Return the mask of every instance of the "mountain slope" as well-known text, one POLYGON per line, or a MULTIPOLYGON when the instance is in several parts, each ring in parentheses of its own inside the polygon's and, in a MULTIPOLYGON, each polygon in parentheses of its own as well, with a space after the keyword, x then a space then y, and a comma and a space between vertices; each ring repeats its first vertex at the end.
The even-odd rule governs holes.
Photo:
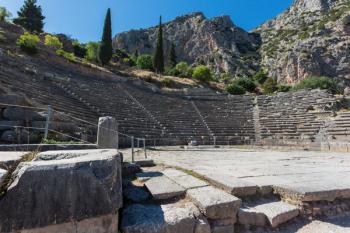
POLYGON ((311 75, 321 76, 322 75, 338 79, 347 83, 350 76, 350 1, 338 0, 295 0, 292 6, 286 11, 280 15, 257 28, 254 32, 259 33, 262 39, 262 46, 260 50, 262 60, 261 65, 269 71, 270 76, 277 78, 279 82, 288 83, 294 83, 299 80, 311 75))
MULTIPOLYGON (((257 51, 260 44, 260 40, 259 36, 253 33, 249 33, 233 24, 232 20, 227 16, 222 16, 211 19, 206 19, 202 13, 195 13, 178 17, 172 21, 164 25, 164 38, 165 50, 166 56, 169 52, 171 42, 175 44, 179 61, 186 61, 190 63, 203 64, 210 66, 221 72, 229 72, 235 74, 252 74, 258 69, 259 57, 257 51)), ((157 27, 147 29, 135 30, 117 34, 114 40, 114 47, 133 53, 137 50, 141 53, 153 54, 156 39, 157 27)))

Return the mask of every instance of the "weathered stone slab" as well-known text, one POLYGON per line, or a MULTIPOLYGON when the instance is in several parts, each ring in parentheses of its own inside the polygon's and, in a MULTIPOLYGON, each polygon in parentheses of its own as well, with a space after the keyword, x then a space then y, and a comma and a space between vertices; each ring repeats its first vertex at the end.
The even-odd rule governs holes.
POLYGON ((152 178, 156 177, 160 177, 163 176, 163 173, 157 172, 150 172, 152 171, 148 172, 136 173, 136 177, 139 181, 144 182, 145 182, 151 179, 152 178))
POLYGON ((124 233, 192 233, 207 233, 209 226, 206 221, 200 221, 195 218, 200 215, 200 214, 197 208, 191 203, 181 203, 162 205, 146 205, 134 204, 127 207, 123 210, 123 214, 121 226, 121 231, 124 233), (194 231, 197 229, 203 229, 207 231, 194 231))
POLYGON ((100 216, 114 214, 122 205, 121 160, 121 156, 117 150, 93 150, 89 151, 76 151, 66 152, 58 151, 56 156, 51 152, 46 152, 38 155, 38 159, 31 162, 22 163, 13 174, 13 182, 9 187, 6 194, 0 201, 0 209, 5 210, 0 212, 0 231, 5 232, 18 231, 16 230, 41 228, 55 224, 62 224, 74 221, 78 222, 100 216))
POLYGON ((267 222, 266 215, 260 212, 258 212, 254 209, 250 208, 241 208, 238 213, 238 219, 239 223, 243 225, 260 226, 262 227, 267 225, 267 222))
POLYGON ((183 176, 188 175, 182 171, 176 169, 170 168, 168 168, 162 171, 162 173, 166 176, 172 178, 172 177, 183 176))
POLYGON ((228 226, 216 226, 212 227, 211 232, 214 233, 234 233, 234 225, 230 225, 228 226))
POLYGON ((158 177, 152 178, 145 183, 145 185, 152 195, 155 200, 164 200, 180 196, 184 194, 186 190, 175 182, 164 176, 160 177, 158 177))
POLYGON ((290 220, 298 216, 299 214, 299 209, 295 206, 282 202, 270 202, 272 203, 268 203, 255 206, 254 209, 258 212, 263 213, 267 218, 272 227, 276 227, 281 224, 290 220))
POLYGON ((112 117, 102 117, 100 118, 99 119, 98 126, 97 141, 97 145, 101 148, 117 149, 118 147, 118 125, 116 119, 112 117))
POLYGON ((228 192, 238 197, 243 197, 248 196, 255 195, 257 191, 257 185, 241 180, 240 179, 221 174, 220 174, 208 173, 210 174, 205 174, 205 178, 207 178, 213 184, 218 187, 223 189, 228 192))
POLYGON ((0 152, 0 167, 7 169, 8 168, 12 165, 17 161, 21 159, 24 155, 28 153, 29 152, 0 152))
POLYGON ((199 179, 189 175, 184 175, 186 176, 180 176, 172 177, 171 179, 181 186, 185 188, 186 190, 196 188, 208 186, 209 185, 205 182, 199 179))
POLYGON ((208 186, 209 187, 204 187, 193 189, 188 190, 187 193, 189 197, 197 206, 206 217, 212 219, 216 219, 235 218, 238 210, 241 204, 241 200, 221 190, 208 186))

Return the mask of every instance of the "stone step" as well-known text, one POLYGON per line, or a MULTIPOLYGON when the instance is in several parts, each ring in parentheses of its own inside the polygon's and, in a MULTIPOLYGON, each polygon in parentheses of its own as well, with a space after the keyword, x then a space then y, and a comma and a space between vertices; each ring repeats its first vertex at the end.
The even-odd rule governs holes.
POLYGON ((261 227, 265 226, 270 225, 274 228, 298 216, 299 214, 299 210, 296 206, 280 201, 275 202, 269 202, 250 206, 246 206, 240 209, 238 213, 238 220, 240 224, 244 225, 261 226, 261 227))
POLYGON ((208 222, 200 213, 197 207, 193 203, 180 201, 182 202, 172 204, 160 205, 147 205, 135 204, 125 207, 122 213, 121 232, 126 233, 181 233, 191 233, 195 232, 202 233, 210 233, 210 226, 208 222))
POLYGON ((146 187, 152 195, 154 200, 166 200, 184 195, 186 191, 185 188, 184 188, 165 176, 161 176, 159 177, 155 177, 148 180, 145 184, 146 187))
POLYGON ((187 174, 181 171, 174 169, 167 169, 161 172, 163 173, 163 174, 187 190, 195 188, 203 187, 208 186, 208 185, 209 184, 204 181, 187 174))
POLYGON ((241 200, 236 197, 229 194, 219 189, 210 186, 198 188, 187 190, 187 195, 192 201, 207 218, 212 220, 219 219, 236 219, 236 215, 241 205, 241 200))

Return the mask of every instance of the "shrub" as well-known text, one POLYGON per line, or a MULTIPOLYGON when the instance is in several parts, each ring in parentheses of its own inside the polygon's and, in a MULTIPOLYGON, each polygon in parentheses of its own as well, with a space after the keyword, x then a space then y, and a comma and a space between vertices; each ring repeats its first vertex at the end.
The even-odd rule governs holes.
POLYGON ((72 62, 77 62, 77 60, 74 54, 75 53, 70 53, 65 51, 61 49, 58 49, 56 52, 56 54, 63 57, 68 60, 72 62))
POLYGON ((283 85, 278 85, 277 87, 277 91, 280 92, 289 92, 291 90, 291 86, 283 85))
POLYGON ((144 69, 151 70, 153 69, 153 61, 152 56, 144 54, 139 56, 138 55, 137 61, 137 65, 140 69, 144 69))
POLYGON ((274 93, 277 89, 277 83, 274 79, 270 77, 271 78, 269 78, 264 82, 263 87, 262 85, 265 94, 270 94, 274 93))
POLYGON ((180 77, 187 78, 193 77, 192 76, 193 71, 190 67, 186 62, 179 62, 176 66, 175 68, 178 72, 180 77))
POLYGON ((242 95, 246 93, 245 89, 242 87, 234 83, 229 85, 228 84, 225 88, 225 91, 232 95, 242 95))
POLYGON ((135 60, 133 60, 130 58, 123 58, 123 64, 129 66, 135 66, 136 65, 134 61, 135 60))
POLYGON ((45 45, 49 47, 54 48, 56 50, 61 49, 63 46, 62 42, 60 41, 58 37, 51 35, 49 35, 49 34, 45 36, 45 45))
POLYGON ((336 81, 333 80, 327 77, 320 77, 312 76, 300 81, 299 83, 294 86, 294 90, 311 89, 319 89, 328 90, 332 92, 333 93, 341 92, 338 87, 336 81))
POLYGON ((179 74, 180 74, 178 70, 174 67, 175 68, 166 68, 165 70, 165 74, 171 76, 179 76, 179 74))
POLYGON ((192 75, 193 78, 204 81, 210 81, 212 78, 211 72, 209 67, 205 66, 199 66, 195 68, 192 75))
POLYGON ((263 71, 260 71, 254 75, 253 79, 258 82, 258 83, 262 85, 268 78, 268 74, 263 71))
POLYGON ((99 43, 97 42, 89 42, 86 46, 86 53, 85 58, 90 61, 93 62, 97 62, 98 53, 99 43))
POLYGON ((87 50, 84 45, 80 44, 79 41, 76 40, 72 42, 74 53, 74 55, 78 57, 83 58, 86 56, 87 50))
POLYGON ((234 83, 235 83, 240 86, 244 88, 246 91, 250 92, 254 92, 256 88, 256 84, 250 79, 246 78, 239 78, 235 80, 234 79, 234 83))
POLYGON ((39 41, 40 43, 40 39, 37 35, 31 34, 28 32, 24 32, 24 34, 19 37, 17 41, 17 45, 24 51, 29 54, 33 54, 37 53, 37 48, 39 41))

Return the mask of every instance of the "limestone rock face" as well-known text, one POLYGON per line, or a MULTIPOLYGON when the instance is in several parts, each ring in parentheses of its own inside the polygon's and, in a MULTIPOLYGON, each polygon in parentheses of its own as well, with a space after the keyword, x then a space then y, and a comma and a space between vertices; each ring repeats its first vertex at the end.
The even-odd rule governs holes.
MULTIPOLYGON (((164 25, 164 37, 165 55, 169 54, 171 42, 175 44, 178 61, 186 61, 190 63, 204 64, 212 67, 219 71, 223 71, 233 73, 250 73, 257 69, 258 54, 256 52, 260 42, 259 36, 253 33, 249 33, 233 24, 232 20, 227 16, 222 16, 211 19, 207 19, 202 13, 195 13, 178 17, 174 20, 164 25)), ((157 36, 157 27, 153 27, 148 29, 134 30, 117 34, 114 40, 114 47, 133 53, 137 50, 141 53, 153 54, 157 36)))
POLYGON ((350 14, 350 2, 347 0, 296 0, 290 8, 280 15, 257 28, 255 32, 260 34, 262 39, 261 56, 261 66, 269 71, 270 76, 276 78, 279 82, 288 83, 294 83, 309 76, 326 76, 343 81, 348 84, 350 77, 350 23, 347 19, 350 14))
MULTIPOLYGON (((74 226, 70 232, 87 232, 77 230, 85 227, 77 223, 84 220, 93 219, 102 216, 115 215, 122 204, 121 163, 121 155, 115 150, 87 150, 85 151, 68 151, 46 152, 39 154, 38 158, 31 162, 21 163, 12 176, 13 181, 9 187, 5 196, 0 199, 0 232, 13 232, 20 231, 24 229, 37 229, 44 228, 49 226, 69 223, 74 226)), ((110 232, 107 229, 95 232, 110 232)), ((115 228, 108 226, 109 230, 115 228)))

